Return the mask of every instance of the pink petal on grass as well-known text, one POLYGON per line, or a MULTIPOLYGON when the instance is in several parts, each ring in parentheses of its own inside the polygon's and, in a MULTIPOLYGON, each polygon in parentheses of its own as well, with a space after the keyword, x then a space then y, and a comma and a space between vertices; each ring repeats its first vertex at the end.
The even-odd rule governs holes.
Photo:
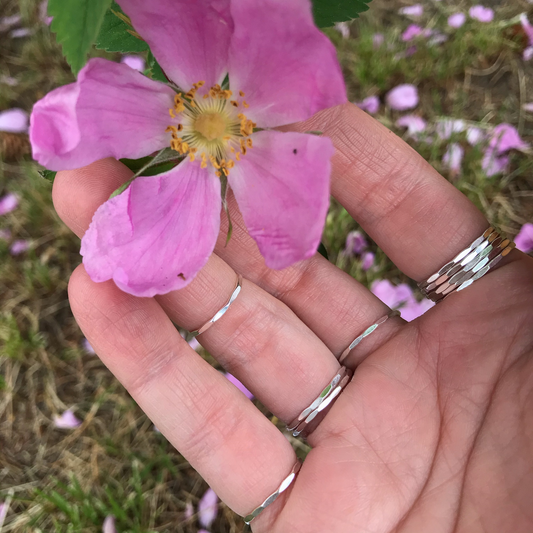
POLYGON ((225 373, 225 377, 245 395, 248 399, 252 400, 254 397, 253 393, 250 392, 236 377, 229 373, 225 373))
POLYGON ((401 39, 406 42, 410 41, 415 38, 421 35, 423 31, 423 30, 420 26, 415 24, 410 24, 407 28, 402 34, 401 39))
POLYGON ((108 515, 105 519, 102 526, 102 533, 116 533, 115 518, 114 516, 110 515, 108 515))
POLYGON ((95 350, 86 338, 84 338, 82 342, 82 347, 85 352, 92 355, 95 354, 95 350))
POLYGON ((49 93, 35 105, 31 116, 30 135, 34 159, 50 170, 60 170, 78 168, 105 157, 124 158, 139 158, 169 145, 170 135, 164 131, 171 122, 168 109, 173 106, 174 91, 166 85, 149 79, 125 65, 97 58, 89 61, 79 74, 77 82, 57 89, 49 93))
POLYGON ((48 16, 47 12, 48 6, 48 0, 44 0, 40 3, 39 8, 39 17, 42 22, 46 25, 50 25, 54 17, 48 16))
POLYGON ((369 96, 361 102, 355 104, 361 109, 371 114, 375 114, 379 111, 380 103, 380 99, 376 96, 369 96))
POLYGON ((17 28, 19 29, 12 30, 10 33, 10 37, 13 38, 21 38, 29 36, 33 34, 33 30, 29 28, 17 28))
POLYGON ((392 109, 401 111, 415 108, 419 104, 418 90, 414 85, 408 84, 403 84, 397 86, 387 93, 386 98, 387 103, 392 109))
POLYGON ((442 161, 444 166, 449 169, 452 175, 456 176, 461 173, 461 168, 462 162, 464 155, 464 150, 460 144, 456 143, 450 143, 447 150, 444 155, 442 161))
POLYGON ((0 216, 9 213, 13 211, 17 208, 19 203, 18 196, 13 193, 8 193, 0 198, 0 216))
POLYGON ((349 255, 361 254, 368 246, 368 243, 366 239, 360 231, 350 231, 346 237, 345 250, 349 255))
POLYGON ((533 46, 530 46, 526 48, 523 53, 523 59, 524 61, 528 61, 532 59, 533 57, 533 46))
POLYGON ((0 131, 15 133, 24 133, 28 131, 29 115, 24 110, 17 108, 10 109, 0 112, 0 131))
POLYGON ((361 259, 361 267, 363 271, 366 271, 370 269, 374 264, 375 258, 375 254, 371 252, 367 251, 362 254, 361 259))
POLYGON ((482 142, 485 138, 485 134, 483 130, 479 128, 475 127, 468 127, 466 130, 466 137, 467 141, 470 145, 475 146, 482 142))
POLYGON ((409 136, 416 138, 418 134, 424 132, 426 129, 427 125, 426 121, 422 118, 418 116, 414 115, 406 115, 399 118, 396 122, 396 126, 407 128, 407 132, 409 136))
POLYGON ((194 513, 194 509, 193 504, 189 501, 187 501, 185 506, 184 517, 184 518, 186 521, 191 519, 193 517, 194 513))
POLYGON ((202 169, 199 161, 192 162, 185 160, 172 170, 153 177, 141 177, 134 180, 127 190, 100 206, 94 216, 90 226, 82 240, 81 253, 86 271, 93 281, 100 282, 112 279, 120 289, 133 295, 149 297, 179 289, 187 285, 207 261, 212 252, 219 232, 221 199, 220 181, 214 174, 213 169, 202 169))
POLYGON ((10 252, 12 256, 17 256, 27 251, 30 247, 30 242, 27 240, 15 240, 12 244, 10 248, 10 252))
POLYGON ((492 21, 494 17, 494 11, 490 8, 485 7, 481 5, 477 5, 470 8, 469 13, 470 17, 480 22, 487 23, 492 21))
POLYGON ((526 13, 522 13, 520 16, 520 21, 523 29, 528 39, 530 47, 531 46, 533 46, 533 25, 530 24, 526 13))
POLYGON ((195 82, 204 81, 207 89, 217 83, 221 84, 227 71, 229 43, 233 29, 233 22, 230 13, 230 0, 204 0, 200 1, 178 0, 119 0, 118 2, 124 11, 131 19, 135 29, 149 45, 151 50, 168 77, 182 89, 188 91, 195 82))
POLYGON ((346 102, 346 89, 334 46, 325 35, 315 27, 311 11, 311 3, 306 0, 254 0, 231 0, 231 12, 235 25, 229 55, 229 75, 233 92, 242 90, 245 94, 244 100, 251 106, 245 109, 245 115, 262 127, 271 127, 304 120, 321 110, 346 102))
POLYGON ((509 166, 510 159, 507 155, 499 156, 493 148, 489 147, 485 151, 481 164, 482 168, 485 173, 487 177, 492 177, 496 175, 501 174, 507 171, 509 166))
POLYGON ((448 25, 453 28, 457 29, 464 25, 466 21, 466 16, 463 12, 459 12, 453 14, 449 16, 448 21, 448 25))
POLYGON ((137 71, 142 72, 144 71, 146 66, 144 58, 140 56, 134 55, 126 55, 122 57, 120 62, 124 64, 137 71))
POLYGON ((514 239, 517 249, 522 251, 525 253, 529 253, 533 251, 533 223, 527 223, 522 226, 519 232, 514 239))
POLYGON ((3 17, 0 18, 0 32, 6 31, 10 29, 12 27, 22 22, 22 18, 20 14, 15 15, 3 17))
POLYGON ((400 8, 398 12, 403 15, 405 15, 415 17, 419 17, 423 15, 424 9, 422 5, 420 4, 416 4, 411 6, 407 6, 400 8))
POLYGON ((525 143, 521 138, 516 128, 510 124, 506 123, 502 123, 495 127, 492 132, 489 142, 489 146, 499 154, 507 152, 510 150, 526 150, 529 148, 529 144, 525 143))
POLYGON ((198 504, 198 520, 201 526, 206 528, 210 528, 216 517, 218 513, 218 503, 219 499, 215 492, 210 488, 204 493, 198 504))
POLYGON ((281 269, 314 255, 320 242, 329 202, 329 180, 331 168, 330 159, 335 151, 330 139, 313 135, 289 132, 264 131, 253 134, 253 147, 231 171, 228 180, 236 198, 250 235, 255 239, 267 265, 271 268, 281 269))
POLYGON ((73 429, 78 427, 81 425, 81 421, 77 418, 71 410, 66 410, 62 415, 58 416, 54 416, 54 424, 56 428, 65 429, 73 429))

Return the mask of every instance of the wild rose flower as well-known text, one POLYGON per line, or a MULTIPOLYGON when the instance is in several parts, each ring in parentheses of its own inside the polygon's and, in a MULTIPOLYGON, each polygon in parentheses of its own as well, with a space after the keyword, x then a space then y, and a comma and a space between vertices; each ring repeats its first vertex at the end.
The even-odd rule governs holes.
POLYGON ((461 173, 461 168, 462 162, 464 155, 464 150, 460 144, 456 143, 450 143, 447 150, 444 155, 442 161, 444 166, 449 169, 452 175, 456 176, 461 173))
POLYGON ((516 128, 510 124, 506 123, 501 123, 492 130, 491 137, 489 141, 489 146, 499 154, 504 153, 510 150, 518 150, 523 151, 529 148, 528 144, 522 140, 516 128))
POLYGON ((408 110, 416 107, 419 103, 418 90, 414 85, 408 84, 401 84, 391 90, 386 96, 387 105, 395 110, 408 110))
POLYGON ((18 196, 13 193, 8 193, 0 198, 0 216, 7 214, 11 212, 17 208, 19 203, 18 196))
POLYGON ((470 8, 469 13, 470 17, 480 22, 487 23, 492 21, 494 17, 494 11, 490 8, 485 7, 481 5, 477 5, 470 8))
POLYGON ((448 25, 453 28, 457 29, 464 25, 466 21, 466 15, 460 11, 449 16, 448 21, 448 25))
POLYGON ((422 5, 420 4, 416 4, 411 6, 406 6, 399 9, 399 13, 405 15, 415 17, 419 17, 423 15, 424 9, 422 5))
POLYGON ((27 132, 29 119, 28 115, 24 110, 17 108, 13 108, 0 112, 0 131, 15 133, 23 133, 27 132))
POLYGON ((198 521, 202 527, 209 528, 215 519, 218 513, 218 503, 219 499, 215 492, 210 488, 204 493, 198 504, 198 521))
POLYGON ((106 202, 96 212, 80 248, 86 270, 95 282, 113 279, 119 288, 138 296, 151 296, 182 288, 189 283, 211 255, 219 232, 222 181, 229 183, 251 236, 255 239, 268 267, 280 269, 313 255, 318 247, 328 206, 330 162, 334 149, 329 139, 309 134, 275 132, 269 128, 306 119, 318 111, 346 101, 346 92, 335 50, 329 40, 314 26, 309 0, 274 0, 270 2, 243 0, 206 0, 200 3, 183 0, 118 0, 121 7, 150 47, 168 77, 183 91, 178 92, 123 65, 94 58, 81 70, 76 83, 54 90, 34 106, 30 130, 34 158, 50 170, 74 169, 104 157, 138 158, 170 146, 185 159, 173 169, 157 176, 136 178, 124 192, 106 202), (230 89, 220 87, 228 73, 230 89))
POLYGON ((81 421, 75 416, 71 409, 65 411, 62 415, 54 417, 54 423, 55 427, 62 429, 73 429, 78 427, 81 425, 81 421))
POLYGON ((533 251, 533 223, 525 223, 522 227, 517 235, 514 240, 517 248, 525 253, 529 253, 533 251))
POLYGON ((380 103, 378 96, 369 96, 361 102, 355 103, 359 108, 371 114, 375 114, 379 111, 380 103))

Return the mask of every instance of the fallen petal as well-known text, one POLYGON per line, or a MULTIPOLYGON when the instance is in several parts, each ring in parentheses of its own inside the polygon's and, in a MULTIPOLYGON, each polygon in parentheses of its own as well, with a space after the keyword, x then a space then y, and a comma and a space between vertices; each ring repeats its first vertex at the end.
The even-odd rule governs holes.
POLYGON ((419 101, 418 92, 417 88, 413 85, 409 84, 402 84, 392 89, 386 96, 386 101, 389 106, 390 107, 395 110, 406 110, 414 108, 418 105, 419 101))
POLYGON ((81 425, 81 421, 75 416, 71 409, 65 411, 62 415, 58 416, 54 416, 54 424, 56 428, 65 429, 71 429, 79 427, 81 425))
POLYGON ((468 127, 466 131, 466 138, 468 143, 473 146, 477 145, 485 139, 485 134, 483 130, 479 128, 475 127, 468 127))
POLYGON ((18 108, 15 108, 0 112, 0 131, 15 133, 24 133, 28 131, 29 119, 29 115, 23 110, 18 108))
POLYGON ((456 143, 450 143, 447 150, 444 155, 442 161, 444 166, 451 171, 452 175, 456 175, 460 174, 461 170, 461 166, 464 155, 464 150, 460 144, 456 143))
POLYGON ((48 0, 43 0, 40 5, 39 8, 39 17, 42 22, 47 25, 50 25, 54 17, 48 16, 47 12, 48 6, 48 0))
POLYGON ((502 123, 495 127, 492 132, 489 142, 489 146, 499 154, 507 152, 514 149, 523 151, 528 149, 529 145, 522 140, 516 128, 510 124, 506 123, 502 123))
POLYGON ((18 196, 13 193, 9 193, 0 198, 0 215, 4 215, 11 212, 17 208, 19 203, 18 196))
POLYGON ((401 38, 403 41, 407 42, 421 35, 423 31, 423 30, 420 26, 415 24, 412 24, 408 26, 406 30, 402 33, 401 38))
POLYGON ((194 509, 193 504, 189 501, 187 501, 185 506, 184 517, 185 520, 189 520, 193 517, 194 513, 194 509))
POLYGON ((492 177, 499 174, 506 172, 509 166, 510 159, 507 155, 500 156, 489 146, 485 151, 482 161, 482 167, 487 177, 492 177))
POLYGON ((517 248, 525 253, 529 253, 533 251, 533 223, 527 223, 522 226, 519 232, 516 236, 514 240, 517 248))
POLYGON ((22 21, 21 15, 19 14, 0 18, 0 32, 6 31, 10 29, 12 27, 18 24, 22 21))
POLYGON ((520 21, 523 29, 529 41, 530 46, 533 46, 533 26, 530 24, 526 13, 522 13, 520 16, 520 21))
POLYGON ((379 111, 380 103, 378 96, 370 96, 366 98, 361 102, 355 104, 359 107, 359 108, 371 114, 375 114, 379 111))
POLYGON ((448 25, 453 28, 458 28, 464 25, 464 24, 466 20, 466 16, 463 12, 459 12, 451 15, 448 19, 448 25))
POLYGON ((491 8, 485 7, 481 5, 477 5, 470 8, 469 13, 470 17, 480 22, 487 23, 492 21, 494 17, 494 12, 491 8))
POLYGON ((209 528, 215 519, 218 513, 218 503, 219 499, 215 492, 210 488, 204 493, 198 504, 198 521, 202 527, 209 528))
POLYGON ((27 251, 30 247, 30 242, 26 240, 15 240, 12 244, 10 248, 10 251, 11 255, 16 256, 21 254, 27 251))
POLYGON ((103 523, 102 529, 102 533, 116 533, 115 521, 115 517, 111 515, 108 515, 105 519, 103 523))
POLYGON ((10 36, 12 38, 21 38, 26 37, 32 35, 33 32, 34 31, 28 28, 20 28, 15 30, 11 31, 10 36))
POLYGON ((420 133, 426 130, 427 125, 426 121, 422 118, 418 116, 414 115, 404 115, 397 120, 396 123, 397 126, 407 128, 407 132, 409 136, 413 137, 417 137, 419 133, 420 133))
POLYGON ((415 17, 419 17, 423 15, 424 9, 422 5, 420 4, 415 4, 415 5, 403 7, 399 9, 399 14, 415 17))
POLYGON ((95 350, 86 338, 84 338, 82 342, 82 346, 84 350, 87 354, 95 354, 95 350))
POLYGON ((523 53, 523 59, 524 61, 528 61, 532 59, 533 57, 533 46, 530 46, 525 49, 523 53))
POLYGON ((523 109, 528 112, 532 112, 533 114, 533 102, 531 103, 527 103, 522 106, 523 109))
POLYGON ((362 254, 361 259, 361 267, 363 271, 366 271, 370 269, 374 264, 375 258, 375 254, 371 252, 367 251, 362 254))

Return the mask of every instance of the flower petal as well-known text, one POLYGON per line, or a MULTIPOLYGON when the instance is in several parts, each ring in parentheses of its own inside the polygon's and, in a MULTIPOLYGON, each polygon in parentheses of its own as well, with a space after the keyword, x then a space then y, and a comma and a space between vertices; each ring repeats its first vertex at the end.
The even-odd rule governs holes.
POLYGON ((116 533, 115 518, 115 517, 111 515, 107 515, 102 525, 102 533, 116 533))
POLYGON ((466 15, 462 12, 458 12, 449 16, 448 21, 448 25, 453 28, 458 28, 464 25, 464 24, 466 20, 466 15))
POLYGON ((4 215, 13 211, 17 208, 19 204, 19 200, 17 195, 13 193, 8 193, 0 198, 0 215, 4 215))
POLYGON ((254 396, 236 377, 231 374, 227 372, 226 371, 225 376, 226 378, 245 395, 248 399, 253 400, 254 396))
POLYGON ((23 110, 19 108, 13 108, 0 112, 0 131, 15 133, 25 133, 28 129, 28 114, 23 110))
POLYGON ((517 248, 525 253, 529 253, 533 251, 533 223, 527 223, 522 226, 519 232, 516 236, 514 240, 517 248))
POLYGON ((77 82, 54 90, 36 104, 31 115, 30 134, 34 158, 41 164, 51 170, 60 170, 78 168, 105 157, 126 158, 139 158, 169 145, 170 135, 164 131, 171 121, 168 110, 173 104, 174 91, 164 84, 149 79, 126 65, 96 58, 89 61, 79 74, 77 82))
POLYGON ((389 91, 386 96, 386 101, 390 108, 397 110, 406 110, 414 108, 418 105, 419 101, 418 91, 417 87, 411 84, 401 84, 389 91))
POLYGON ((256 241, 267 265, 271 268, 281 269, 315 254, 320 241, 329 202, 330 159, 335 151, 329 138, 289 132, 263 131, 253 135, 254 146, 231 171, 228 178, 249 232, 256 241))
POLYGON ((492 21, 494 17, 494 12, 491 8, 485 7, 481 5, 477 5, 470 8, 469 13, 470 17, 480 22, 487 23, 492 21))
POLYGON ((307 119, 320 110, 346 102, 346 90, 334 47, 327 37, 315 27, 312 16, 310 2, 306 0, 231 0, 231 11, 235 25, 235 32, 231 44, 229 56, 229 73, 231 90, 245 92, 245 100, 250 106, 244 113, 261 127, 277 126, 307 119))
POLYGON ((529 148, 529 144, 525 143, 521 138, 516 128, 510 124, 506 123, 502 123, 495 127, 492 132, 489 142, 489 146, 499 154, 507 152, 510 150, 526 150, 529 148))
POLYGON ((198 504, 198 520, 201 525, 207 528, 209 528, 215 519, 218 513, 218 503, 219 499, 215 492, 209 487, 200 500, 198 504))
POLYGON ((62 415, 54 417, 54 423, 55 427, 62 429, 73 429, 78 427, 81 425, 81 421, 75 416, 71 409, 65 411, 62 415))
POLYGON ((207 261, 213 250, 219 230, 220 220, 220 182, 213 172, 200 168, 200 163, 185 160, 172 171, 152 177, 137 178, 124 193, 107 201, 96 211, 91 224, 82 241, 81 252, 86 270, 93 281, 100 282, 113 279, 120 289, 137 296, 152 296, 179 289, 187 285, 207 261))
POLYGON ((197 81, 205 81, 208 87, 221 83, 227 71, 227 57, 230 40, 233 29, 233 24, 229 11, 230 0, 117 0, 121 7, 130 18, 135 29, 149 45, 153 53, 168 77, 184 90, 189 90, 197 81))
POLYGON ((450 170, 453 175, 460 175, 462 162, 464 155, 464 150, 459 143, 450 143, 447 150, 444 155, 442 161, 444 166, 450 170))

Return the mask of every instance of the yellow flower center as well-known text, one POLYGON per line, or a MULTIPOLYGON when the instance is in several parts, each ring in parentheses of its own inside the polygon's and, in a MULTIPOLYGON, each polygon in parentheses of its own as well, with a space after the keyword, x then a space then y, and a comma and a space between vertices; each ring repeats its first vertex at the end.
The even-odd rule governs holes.
POLYGON ((186 93, 177 93, 174 98, 174 107, 168 110, 171 118, 179 120, 179 123, 168 126, 166 131, 170 132, 172 137, 170 143, 171 148, 183 155, 188 155, 192 162, 199 156, 202 162, 200 167, 205 168, 209 161, 215 169, 218 176, 228 175, 230 170, 253 145, 250 136, 256 126, 254 122, 248 119, 238 108, 248 108, 243 91, 239 92, 239 98, 230 101, 233 92, 222 89, 218 84, 211 88, 201 97, 195 95, 205 82, 199 82, 194 84, 192 89, 186 93))

